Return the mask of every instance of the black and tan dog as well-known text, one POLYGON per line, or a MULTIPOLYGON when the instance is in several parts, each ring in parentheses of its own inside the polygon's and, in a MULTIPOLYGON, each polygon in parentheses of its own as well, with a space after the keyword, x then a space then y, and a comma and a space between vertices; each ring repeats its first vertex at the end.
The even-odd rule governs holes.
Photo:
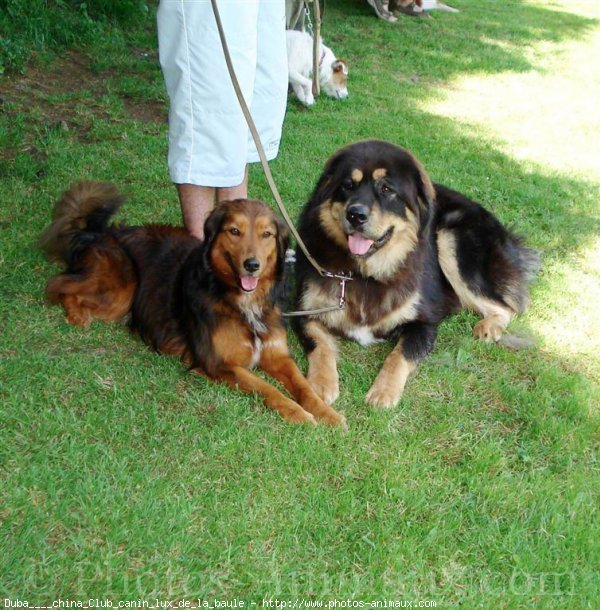
MULTIPOLYGON (((396 343, 367 395, 367 402, 375 406, 390 407, 399 402, 409 375, 434 346, 438 325, 443 318, 463 307, 476 311, 484 318, 474 326, 474 335, 487 341, 497 341, 513 316, 523 311, 528 303, 528 284, 539 266, 539 256, 479 204, 448 188, 431 182, 422 165, 407 151, 387 142, 371 140, 352 144, 331 156, 301 217, 299 230, 311 253, 323 267, 335 273, 352 272, 354 279, 347 284, 347 303, 344 309, 297 319, 296 327, 309 359, 308 379, 319 395, 330 405, 339 395, 339 383, 336 362, 336 337, 346 337, 365 345, 387 339, 396 343)), ((299 250, 297 264, 298 308, 306 310, 336 305, 340 296, 337 281, 319 276, 299 250)))
POLYGON ((128 227, 107 224, 123 202, 114 186, 106 183, 80 182, 64 193, 55 206, 52 223, 41 236, 39 243, 51 259, 64 263, 67 270, 49 280, 46 293, 51 302, 63 304, 70 324, 87 327, 93 319, 116 321, 130 316, 130 328, 156 351, 178 356, 195 372, 214 380, 223 381, 246 392, 262 394, 266 404, 290 422, 315 423, 318 419, 329 425, 345 425, 344 417, 325 404, 313 391, 288 353, 286 334, 277 300, 281 284, 288 233, 269 208, 259 201, 243 200, 221 203, 210 215, 205 226, 206 239, 202 243, 182 228, 163 225, 128 227), (282 383, 296 402, 250 371, 255 365, 282 383))

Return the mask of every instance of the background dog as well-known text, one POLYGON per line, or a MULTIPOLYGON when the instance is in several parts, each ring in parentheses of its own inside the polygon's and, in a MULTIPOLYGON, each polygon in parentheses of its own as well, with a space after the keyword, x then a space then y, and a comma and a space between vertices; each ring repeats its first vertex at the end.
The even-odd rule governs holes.
POLYGON ((52 223, 41 236, 39 243, 51 259, 63 262, 67 269, 47 282, 47 296, 52 303, 62 303, 70 324, 86 326, 94 319, 117 321, 128 316, 131 329, 156 351, 178 356, 195 372, 248 392, 261 394, 266 404, 288 421, 314 423, 318 419, 330 425, 345 425, 344 418, 329 407, 315 394, 288 353, 286 334, 277 302, 284 269, 284 256, 288 241, 288 230, 277 220, 270 208, 258 201, 240 200, 219 204, 206 221, 204 242, 199 241, 182 228, 163 225, 150 225, 134 227, 109 225, 110 219, 122 204, 122 198, 114 186, 105 183, 81 182, 65 193, 55 206, 52 223), (256 365, 279 380, 298 402, 294 401, 248 370, 256 365))
MULTIPOLYGON (((289 81, 298 99, 307 106, 312 106, 315 100, 312 91, 313 57, 313 38, 307 33, 294 30, 286 30, 289 77, 289 81)), ((345 61, 336 58, 332 50, 323 44, 321 39, 320 49, 319 74, 319 81, 322 91, 332 98, 343 99, 348 97, 347 83, 348 75, 348 67, 345 61)))
MULTIPOLYGON (((309 359, 308 379, 319 395, 328 403, 333 403, 340 392, 336 362, 336 336, 351 338, 364 345, 388 339, 396 343, 366 397, 368 404, 389 408, 399 401, 409 374, 434 347, 439 321, 462 307, 476 311, 484 318, 474 326, 474 336, 489 341, 498 341, 511 318, 525 309, 528 301, 528 283, 540 265, 538 256, 479 204, 444 186, 432 183, 422 165, 407 151, 387 142, 373 140, 352 144, 331 156, 300 220, 299 231, 309 250, 319 263, 332 272, 352 272, 355 278, 347 284, 345 309, 296 320, 296 327, 309 359)), ((339 291, 336 281, 321 277, 298 250, 297 255, 298 308, 307 310, 325 307, 338 303, 339 291)))
POLYGON ((412 16, 428 16, 428 11, 437 10, 452 12, 459 12, 459 11, 437 0, 367 0, 379 18, 392 22, 398 21, 395 14, 400 13, 412 16))

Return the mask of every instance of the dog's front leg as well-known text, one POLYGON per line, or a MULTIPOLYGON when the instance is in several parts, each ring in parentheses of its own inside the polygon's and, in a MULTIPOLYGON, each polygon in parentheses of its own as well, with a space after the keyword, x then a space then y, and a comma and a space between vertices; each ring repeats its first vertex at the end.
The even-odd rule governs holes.
POLYGON ((241 390, 248 393, 257 393, 263 396, 265 404, 270 408, 276 411, 287 421, 293 423, 308 423, 314 425, 316 424, 315 418, 298 404, 284 395, 272 385, 256 376, 246 368, 239 366, 232 366, 220 370, 217 374, 213 375, 213 379, 225 381, 230 386, 241 390))
POLYGON ((416 369, 418 362, 424 358, 433 348, 437 334, 437 326, 418 322, 411 322, 400 327, 396 333, 399 337, 397 344, 386 359, 378 375, 366 396, 367 403, 375 407, 390 408, 396 405, 400 400, 409 375, 416 369))
POLYGON ((333 404, 339 396, 339 378, 337 368, 337 345, 334 337, 319 321, 312 320, 299 324, 298 333, 307 353, 309 365, 307 380, 318 395, 329 405, 333 404))
POLYGON ((260 368, 283 384, 288 391, 300 404, 304 409, 312 414, 318 420, 330 426, 340 426, 347 429, 346 418, 326 404, 317 394, 302 374, 295 362, 289 355, 284 337, 282 338, 272 338, 265 344, 259 364, 260 368))
POLYGON ((307 106, 312 106, 315 102, 312 90, 312 80, 307 78, 299 72, 291 72, 289 76, 289 80, 296 95, 303 104, 307 106))

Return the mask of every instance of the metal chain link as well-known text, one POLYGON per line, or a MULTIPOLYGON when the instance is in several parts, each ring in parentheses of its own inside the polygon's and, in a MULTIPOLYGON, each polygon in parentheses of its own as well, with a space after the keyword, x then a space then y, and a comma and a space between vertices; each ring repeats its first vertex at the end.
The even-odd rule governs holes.
POLYGON ((308 2, 305 1, 304 4, 305 21, 306 25, 306 30, 311 36, 312 38, 313 34, 313 25, 309 8, 308 7, 308 2))

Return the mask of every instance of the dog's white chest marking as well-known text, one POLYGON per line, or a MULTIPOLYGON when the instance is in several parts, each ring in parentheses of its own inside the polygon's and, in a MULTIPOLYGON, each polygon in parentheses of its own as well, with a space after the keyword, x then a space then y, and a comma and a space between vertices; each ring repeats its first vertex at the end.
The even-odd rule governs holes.
POLYGON ((382 342, 383 339, 375 337, 372 331, 371 327, 365 326, 358 327, 354 327, 346 331, 347 337, 354 340, 360 344, 365 347, 375 343, 382 342))
POLYGON ((252 349, 253 348, 252 356, 250 361, 249 368, 253 368, 257 366, 260 361, 262 352, 264 346, 262 341, 257 335, 254 338, 252 349))
POLYGON ((249 368, 253 368, 257 366, 260 361, 263 349, 268 345, 263 342, 259 335, 266 333, 268 329, 262 318, 263 316, 263 310, 254 303, 246 303, 242 302, 240 309, 242 314, 249 326, 253 336, 251 340, 244 342, 252 351, 249 368))
POLYGON ((267 328, 262 319, 264 310, 255 304, 245 305, 243 303, 240 309, 254 334, 263 334, 267 332, 267 328))

